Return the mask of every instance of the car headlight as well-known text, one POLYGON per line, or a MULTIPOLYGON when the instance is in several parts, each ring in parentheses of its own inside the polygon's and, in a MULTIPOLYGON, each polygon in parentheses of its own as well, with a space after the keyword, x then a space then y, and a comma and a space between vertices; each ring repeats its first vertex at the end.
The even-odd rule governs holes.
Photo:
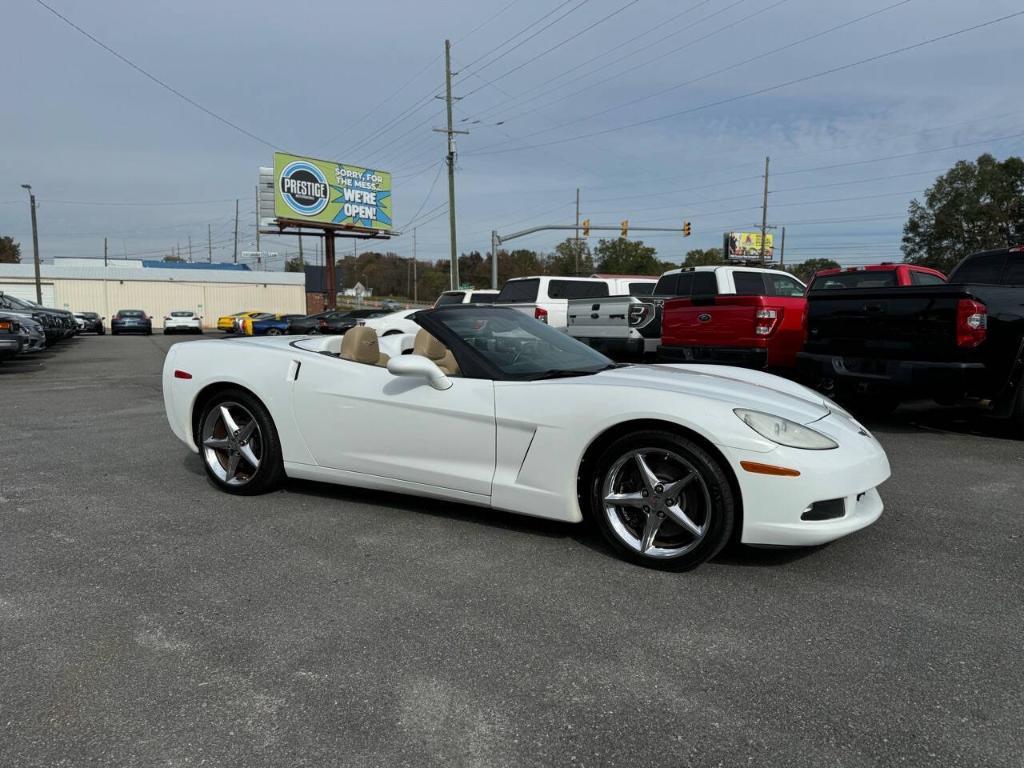
POLYGON ((830 438, 810 428, 780 417, 760 412, 743 409, 734 409, 734 413, 749 427, 763 437, 778 444, 795 448, 811 450, 826 450, 838 448, 838 444, 830 438))

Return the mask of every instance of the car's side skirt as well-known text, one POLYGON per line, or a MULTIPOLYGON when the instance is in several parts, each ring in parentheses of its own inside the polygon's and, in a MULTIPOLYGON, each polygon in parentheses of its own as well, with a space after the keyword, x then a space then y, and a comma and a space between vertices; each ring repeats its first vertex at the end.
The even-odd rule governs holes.
POLYGON ((453 500, 480 506, 491 506, 491 497, 487 495, 413 482, 376 475, 286 461, 284 467, 288 477, 377 490, 381 490, 438 499, 453 500))

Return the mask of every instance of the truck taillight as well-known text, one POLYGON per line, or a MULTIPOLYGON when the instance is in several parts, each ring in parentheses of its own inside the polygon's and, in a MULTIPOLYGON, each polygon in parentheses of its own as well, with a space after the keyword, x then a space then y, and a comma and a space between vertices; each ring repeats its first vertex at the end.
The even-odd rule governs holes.
POLYGON ((548 311, 540 307, 536 307, 534 314, 535 319, 546 324, 548 321, 548 311))
POLYGON ((628 323, 630 327, 638 327, 645 324, 652 314, 653 306, 646 303, 632 304, 629 309, 628 323))
POLYGON ((969 348, 977 347, 986 340, 987 333, 987 307, 982 303, 968 299, 959 299, 957 307, 956 339, 958 347, 969 348))
POLYGON ((768 336, 774 331, 778 324, 780 310, 763 308, 755 310, 755 317, 756 321, 755 332, 757 336, 768 336))

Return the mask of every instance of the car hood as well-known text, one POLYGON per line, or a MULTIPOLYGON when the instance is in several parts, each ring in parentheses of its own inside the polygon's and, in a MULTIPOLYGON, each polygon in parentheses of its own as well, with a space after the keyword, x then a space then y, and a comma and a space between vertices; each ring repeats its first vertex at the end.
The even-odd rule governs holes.
POLYGON ((725 366, 685 365, 629 365, 601 372, 590 378, 593 383, 668 391, 717 400, 734 407, 761 411, 806 424, 819 420, 830 413, 830 408, 821 396, 798 384, 770 374, 748 369, 725 366))

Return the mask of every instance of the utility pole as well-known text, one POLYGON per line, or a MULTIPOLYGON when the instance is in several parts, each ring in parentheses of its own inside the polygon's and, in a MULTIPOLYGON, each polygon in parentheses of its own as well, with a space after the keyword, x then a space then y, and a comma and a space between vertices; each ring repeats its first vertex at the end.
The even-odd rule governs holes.
POLYGON ((418 289, 417 266, 417 256, 416 227, 413 230, 413 299, 414 303, 418 303, 418 289))
POLYGON ((784 225, 781 229, 781 234, 780 257, 780 265, 784 265, 784 259, 785 239, 786 229, 784 225))
POLYGON ((761 265, 763 268, 765 264, 766 248, 767 218, 768 195, 769 173, 769 162, 770 158, 766 155, 765 163, 764 184, 762 214, 761 234, 760 257, 761 265))
POLYGON ((304 267, 303 244, 303 238, 301 234, 298 237, 298 252, 300 265, 304 267))
POLYGON ((36 200, 30 184, 23 184, 21 186, 28 191, 30 199, 32 231, 33 238, 34 269, 36 292, 36 303, 42 304, 39 245, 38 247, 37 211, 36 200))
POLYGON ((498 290, 498 246, 497 231, 492 229, 491 244, 491 289, 498 290))
POLYGON ((447 128, 433 130, 447 134, 447 153, 446 160, 448 168, 449 210, 451 264, 450 268, 451 280, 451 288, 456 291, 460 285, 458 260, 455 197, 455 153, 454 134, 468 134, 468 130, 454 130, 452 109, 453 99, 451 87, 451 73, 450 41, 445 39, 445 75, 446 91, 445 95, 447 119, 447 128))
POLYGON ((233 260, 236 265, 238 262, 238 235, 239 213, 239 201, 236 197, 235 223, 234 230, 234 249, 233 260))
POLYGON ((576 224, 574 250, 574 274, 579 277, 579 259, 581 247, 579 235, 580 209, 580 191, 578 187, 576 189, 576 215, 575 222, 576 224))
POLYGON ((208 259, 209 263, 212 263, 212 229, 211 224, 208 223, 208 259))
POLYGON ((324 237, 325 272, 326 290, 327 294, 325 303, 327 309, 335 309, 337 304, 337 288, 335 268, 335 237, 333 232, 325 232, 324 237))
POLYGON ((108 264, 108 242, 107 237, 104 237, 104 266, 106 267, 108 264))

